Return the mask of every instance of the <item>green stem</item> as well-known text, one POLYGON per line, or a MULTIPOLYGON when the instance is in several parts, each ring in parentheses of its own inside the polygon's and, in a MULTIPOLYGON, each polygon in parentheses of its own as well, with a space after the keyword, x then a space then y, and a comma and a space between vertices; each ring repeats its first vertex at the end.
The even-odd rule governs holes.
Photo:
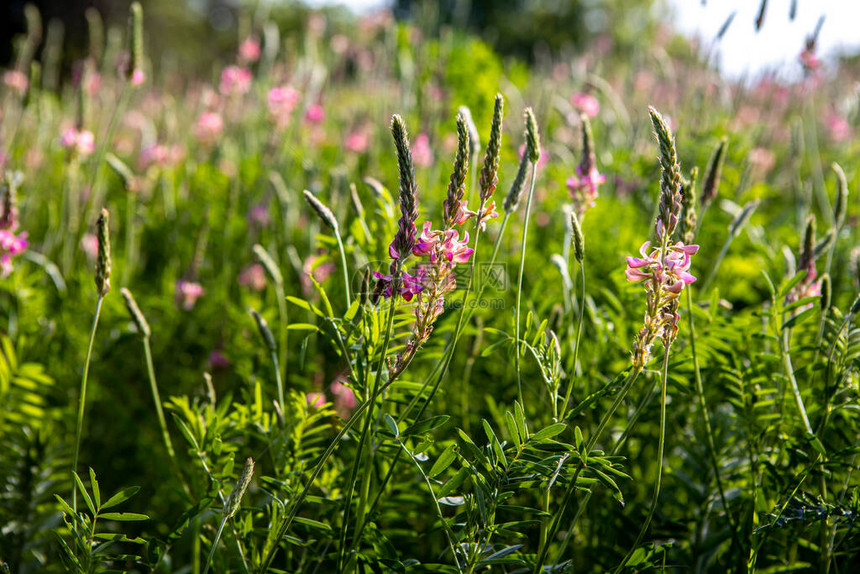
POLYGON ((190 496, 190 491, 182 475, 181 470, 168 430, 157 385, 154 368, 149 337, 144 337, 143 341, 148 377, 163 440, 172 464, 181 481, 186 494, 190 496))
MULTIPOLYGON (((402 261, 398 261, 392 292, 391 303, 389 309, 385 336, 373 383, 372 400, 369 405, 365 418, 356 456, 344 502, 344 518, 342 540, 345 544, 348 527, 348 519, 352 496, 355 486, 357 471, 362 458, 362 454, 369 439, 375 401, 381 392, 380 384, 384 362, 389 346, 396 306, 395 302, 398 294, 399 279, 402 268, 402 261)), ((356 533, 361 532, 366 516, 366 506, 369 495, 370 476, 372 471, 373 453, 372 447, 365 462, 365 471, 362 479, 358 510, 356 517, 356 533)), ((360 538, 357 533, 351 545, 351 550, 357 548, 360 538)), ((351 570, 352 558, 346 568, 347 573, 351 570)), ((342 557, 346 545, 342 545, 339 563, 342 557)), ((393 382, 393 378, 388 381, 393 382)))
POLYGON ((727 253, 728 250, 735 236, 730 233, 723 245, 719 253, 715 262, 711 268, 711 270, 702 288, 702 292, 705 294, 716 276, 720 266, 727 253))
POLYGON ((279 360, 276 351, 272 350, 270 353, 274 368, 280 409, 282 416, 285 416, 285 398, 284 387, 280 369, 279 360))
POLYGON ((697 392, 708 443, 708 449, 721 502, 731 529, 733 540, 737 548, 741 548, 737 529, 729 509, 721 477, 710 417, 703 386, 696 347, 696 340, 692 307, 692 288, 687 288, 687 301, 691 351, 697 392))
POLYGON ((344 283, 346 302, 346 308, 349 309, 351 305, 351 296, 347 265, 346 260, 345 251, 339 231, 335 229, 335 235, 339 250, 342 266, 344 283))
MULTIPOLYGON (((103 296, 99 295, 97 301, 83 373, 82 377, 76 425, 75 445, 72 468, 72 472, 77 472, 83 426, 87 387, 89 370, 96 331, 98 324, 103 300, 103 296)), ((77 513, 77 491, 73 483, 73 510, 77 513)))
POLYGON ((652 498, 647 517, 640 530, 633 545, 630 549, 625 557, 616 569, 614 574, 618 574, 623 568, 634 552, 638 547, 649 527, 657 506, 662 484, 662 472, 664 453, 665 439, 666 417, 667 388, 668 384, 668 367, 671 345, 669 344, 665 348, 661 381, 661 398, 660 425, 658 445, 657 472, 657 476, 652 498))
MULTIPOLYGON (((553 519, 544 545, 539 551, 533 574, 540 574, 547 556, 551 542, 555 537, 561 525, 565 513, 576 492, 576 483, 584 467, 581 459, 569 484, 563 500, 553 519)), ((629 373, 625 382, 619 391, 610 407, 601 419, 597 429, 587 442, 584 449, 586 455, 590 452, 605 430, 610 420, 629 392, 641 372, 641 368, 635 366, 629 373)), ((564 546, 559 549, 559 554, 563 554, 564 546)))
POLYGON ((219 541, 223 531, 223 529, 227 521, 227 516, 223 515, 221 520, 210 550, 204 569, 203 574, 207 574, 211 565, 219 541))
POLYGON ((517 378, 518 401, 523 404, 522 380, 520 360, 521 353, 520 330, 521 302, 522 284, 525 262, 527 236, 530 212, 535 184, 537 164, 535 162, 532 167, 530 186, 526 206, 521 243, 521 256, 518 280, 516 308, 515 315, 515 340, 516 342, 515 363, 517 378))
MULTIPOLYGON (((579 306, 579 313, 573 358, 573 367, 572 371, 574 377, 576 374, 576 369, 583 325, 585 310, 585 300, 586 278, 584 265, 584 261, 580 263, 581 289, 581 302, 579 306)), ((564 420, 569 403, 573 388, 572 380, 568 385, 559 419, 564 420)))

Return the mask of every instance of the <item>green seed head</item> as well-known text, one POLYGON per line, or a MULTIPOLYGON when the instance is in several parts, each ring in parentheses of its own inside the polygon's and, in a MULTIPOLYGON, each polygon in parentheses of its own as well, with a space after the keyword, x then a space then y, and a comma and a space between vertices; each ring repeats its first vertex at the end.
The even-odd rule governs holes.
POLYGON ((336 232, 339 232, 338 223, 331 210, 325 205, 312 193, 308 190, 304 190, 303 193, 306 200, 310 206, 316 213, 322 221, 326 225, 336 232))
POLYGON ((110 244, 109 214, 108 210, 103 208, 97 223, 98 255, 97 254, 95 281, 97 288, 100 297, 104 297, 110 290, 111 261, 110 244))
POLYGON ((125 304, 130 316, 135 324, 140 337, 146 339, 150 337, 151 335, 150 327, 148 323, 136 302, 131 292, 126 288, 122 288, 120 292, 124 300, 125 304))
POLYGON ((570 211, 570 222, 572 230, 572 239, 574 250, 575 259, 580 263, 582 263, 584 259, 584 235, 579 220, 574 210, 570 211))
POLYGON ((240 475, 229 497, 225 503, 223 512, 226 518, 232 518, 240 506, 242 499, 252 479, 254 471, 254 463, 253 459, 249 457, 246 462, 240 475))

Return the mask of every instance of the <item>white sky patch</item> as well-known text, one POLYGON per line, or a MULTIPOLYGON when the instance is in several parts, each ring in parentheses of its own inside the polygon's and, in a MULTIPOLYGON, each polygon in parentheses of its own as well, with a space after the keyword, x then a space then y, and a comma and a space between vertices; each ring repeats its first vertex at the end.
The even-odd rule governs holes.
POLYGON ((688 36, 697 36, 702 39, 704 47, 712 46, 720 29, 732 12, 736 12, 734 19, 726 33, 716 46, 716 61, 725 75, 734 78, 743 76, 754 77, 766 71, 776 71, 782 78, 792 79, 800 77, 801 69, 798 59, 808 35, 812 34, 820 17, 825 16, 818 42, 816 53, 827 62, 840 53, 854 53, 860 50, 860 0, 797 0, 797 14, 792 22, 789 17, 791 0, 769 0, 762 29, 756 34, 755 25, 761 0, 708 0, 703 7, 701 0, 668 0, 674 9, 677 29, 688 36))

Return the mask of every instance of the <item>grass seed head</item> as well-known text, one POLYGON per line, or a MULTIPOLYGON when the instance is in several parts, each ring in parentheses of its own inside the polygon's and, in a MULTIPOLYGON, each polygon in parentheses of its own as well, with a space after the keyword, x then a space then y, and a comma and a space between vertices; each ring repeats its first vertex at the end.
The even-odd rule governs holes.
POLYGON ((110 242, 109 213, 107 209, 103 208, 97 223, 98 254, 97 255, 95 281, 100 298, 104 297, 110 290, 111 261, 110 242))
POLYGON ((127 288, 123 287, 120 291, 130 316, 135 324, 140 337, 146 339, 151 336, 151 332, 150 327, 145 317, 136 302, 132 294, 127 288))
POLYGON ((487 145, 483 166, 480 177, 481 201, 485 202, 491 198, 495 191, 498 183, 497 173, 499 164, 500 153, 502 134, 504 99, 501 94, 496 94, 495 103, 490 135, 487 145))
POLYGON ((572 239, 574 250, 574 256, 579 263, 582 263, 584 259, 584 235, 578 218, 575 211, 570 211, 570 221, 572 232, 572 239))
POLYGON ((331 210, 316 197, 313 193, 308 190, 304 190, 303 195, 310 206, 320 218, 322 222, 334 231, 338 233, 339 229, 337 220, 331 210))
POLYGON ((224 516, 229 519, 234 516, 240 505, 243 497, 252 479, 254 471, 254 463, 253 459, 249 457, 246 461, 242 471, 229 497, 224 504, 224 516))
POLYGON ((700 200, 703 207, 711 203, 717 196, 721 177, 721 173, 727 149, 727 138, 723 137, 720 142, 712 154, 708 164, 704 181, 700 200))
POLYGON ((255 321, 258 330, 267 348, 267 350, 273 353, 276 352, 276 343, 272 332, 267 322, 254 308, 249 310, 255 321))

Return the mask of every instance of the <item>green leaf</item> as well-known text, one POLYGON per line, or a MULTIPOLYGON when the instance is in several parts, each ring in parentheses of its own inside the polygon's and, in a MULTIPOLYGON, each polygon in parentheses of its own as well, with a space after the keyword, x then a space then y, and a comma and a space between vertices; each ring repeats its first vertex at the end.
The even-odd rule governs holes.
POLYGON ((108 499, 101 507, 102 509, 106 509, 114 507, 124 502, 132 497, 140 490, 140 486, 131 486, 121 490, 108 499))
POLYGON ((148 515, 128 512, 111 512, 105 513, 99 515, 100 518, 107 520, 121 521, 125 522, 130 521, 144 521, 149 519, 148 515))
POLYGON ((394 437, 397 438, 399 437, 399 429, 397 424, 395 420, 387 413, 383 415, 384 421, 389 430, 394 437))
POLYGON ((287 331, 306 331, 319 332, 319 328, 315 325, 307 323, 294 323, 287 326, 287 331))
POLYGON ((795 309, 818 302, 821 297, 817 295, 815 296, 805 297, 792 303, 788 305, 783 308, 783 312, 789 312, 795 309))
POLYGON ((302 299, 295 297, 291 296, 287 296, 286 299, 287 301, 320 317, 324 317, 325 315, 318 308, 306 301, 302 299))
POLYGON ((457 456, 455 449, 456 444, 452 442, 441 454, 437 459, 431 468, 428 474, 428 478, 434 478, 443 472, 456 460, 457 456))
POLYGON ((809 317, 816 312, 816 307, 814 306, 801 312, 796 315, 785 321, 782 326, 782 330, 789 329, 793 328, 793 327, 809 317))
POLYGON ((523 444, 523 440, 519 435, 514 417, 510 411, 505 411, 505 424, 508 434, 511 438, 511 440, 516 442, 516 444, 521 445, 523 444))
POLYGON ((796 273, 794 277, 785 284, 781 289, 777 296, 778 299, 782 299, 786 297, 791 290, 805 278, 808 272, 805 268, 796 273))
POLYGON ((97 508, 101 508, 101 502, 100 491, 99 487, 94 470, 90 466, 89 471, 91 482, 91 486, 93 491, 94 501, 97 508))
POLYGON ((497 460, 503 467, 507 467, 507 460, 500 443, 487 419, 482 419, 482 423, 487 437, 496 456, 497 460))
POLYGON ((577 425, 574 429, 575 437, 575 444, 578 451, 582 451, 583 436, 580 428, 577 425))
POLYGON ((401 436, 406 437, 418 434, 429 432, 445 424, 451 417, 447 415, 438 415, 419 421, 408 427, 401 433, 401 436))
POLYGON ((515 409, 515 421, 517 425, 517 429, 522 442, 525 442, 529 440, 529 435, 527 423, 525 417, 523 408, 519 401, 515 401, 514 405, 515 409))
POLYGON ((532 436, 530 440, 533 441, 540 441, 552 438, 563 432, 568 426, 564 423, 555 423, 539 431, 532 436))
POLYGON ((87 506, 90 510, 93 515, 97 514, 96 513, 96 509, 90 496, 77 473, 73 471, 73 474, 77 487, 79 491, 82 495, 85 501, 87 506))
POLYGON ((186 439, 197 453, 201 450, 197 441, 190 430, 180 418, 175 413, 171 413, 173 417, 175 422, 186 439))
POLYGON ((460 488, 468 477, 470 473, 469 467, 462 467, 449 481, 445 483, 439 491, 438 496, 440 499, 448 496, 456 490, 460 488))

